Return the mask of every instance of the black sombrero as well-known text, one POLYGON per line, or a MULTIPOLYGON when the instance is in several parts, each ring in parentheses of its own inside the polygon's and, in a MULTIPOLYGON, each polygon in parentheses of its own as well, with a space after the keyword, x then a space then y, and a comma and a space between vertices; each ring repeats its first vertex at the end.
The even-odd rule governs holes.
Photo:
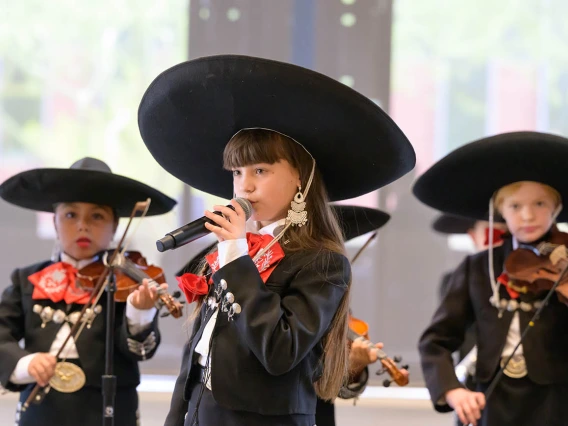
MULTIPOLYGON (((348 241, 354 238, 379 229, 387 223, 390 219, 390 215, 380 210, 371 208, 351 205, 338 205, 331 205, 336 215, 344 237, 344 241, 348 241)), ((203 257, 209 253, 217 243, 217 241, 202 250, 186 263, 175 275, 180 276, 188 272, 196 273, 199 265, 203 257)))
MULTIPOLYGON (((549 185, 559 192, 563 200, 568 200, 568 180, 565 175, 566 164, 568 157, 568 139, 560 136, 535 132, 512 132, 485 138, 460 147, 436 163, 415 182, 413 192, 418 199, 427 205, 443 212, 469 217, 480 220, 487 220, 489 201, 496 191, 506 185, 521 181, 534 181, 549 185)), ((557 218, 561 222, 568 220, 568 209, 564 209, 557 218)))
POLYGON ((154 80, 144 95, 138 111, 138 123, 143 140, 153 156, 164 169, 182 181, 202 191, 229 199, 233 194, 231 174, 222 169, 222 155, 225 145, 238 131, 248 128, 265 128, 287 135, 303 145, 313 156, 323 177, 331 200, 347 199, 367 193, 392 182, 412 170, 415 164, 415 153, 407 138, 390 117, 373 102, 345 85, 317 72, 289 64, 260 58, 232 55, 223 55, 201 58, 180 64, 165 71, 154 80))
POLYGON ((344 238, 344 242, 379 229, 387 223, 390 219, 390 215, 380 210, 366 207, 350 205, 333 205, 332 207, 336 213, 344 238))
POLYGON ((0 197, 12 204, 37 211, 52 212, 55 204, 63 202, 84 202, 109 206, 113 208, 120 217, 129 217, 136 202, 151 199, 148 215, 159 215, 169 211, 175 206, 176 201, 157 190, 147 185, 132 179, 112 173, 108 165, 102 161, 94 158, 86 157, 74 163, 69 169, 51 168, 34 169, 22 172, 8 179, 0 185, 0 197))
POLYGON ((465 217, 448 214, 441 214, 432 222, 432 229, 437 232, 444 234, 464 234, 468 232, 468 230, 474 227, 477 220, 465 217))

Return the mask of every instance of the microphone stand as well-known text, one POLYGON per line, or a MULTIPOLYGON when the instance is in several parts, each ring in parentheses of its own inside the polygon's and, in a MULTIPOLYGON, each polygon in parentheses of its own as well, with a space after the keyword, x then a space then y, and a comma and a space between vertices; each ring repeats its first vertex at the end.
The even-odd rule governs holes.
POLYGON ((115 277, 114 265, 110 264, 109 267, 108 283, 106 288, 107 296, 106 330, 105 347, 105 366, 104 375, 102 375, 103 418, 103 426, 114 426, 115 401, 116 391, 116 377, 113 373, 114 362, 114 352, 115 308, 116 276, 115 277))
MULTIPOLYGON (((105 370, 102 379, 103 415, 103 426, 114 426, 115 402, 117 382, 116 376, 113 374, 114 366, 114 352, 115 310, 115 293, 117 288, 116 283, 115 266, 119 257, 120 247, 122 247, 133 219, 138 213, 141 217, 145 217, 152 201, 148 199, 144 202, 137 202, 135 205, 126 228, 117 248, 111 257, 109 262, 104 261, 108 269, 107 297, 106 335, 105 342, 105 370)), ((126 248, 125 246, 122 251, 124 252, 126 248)))

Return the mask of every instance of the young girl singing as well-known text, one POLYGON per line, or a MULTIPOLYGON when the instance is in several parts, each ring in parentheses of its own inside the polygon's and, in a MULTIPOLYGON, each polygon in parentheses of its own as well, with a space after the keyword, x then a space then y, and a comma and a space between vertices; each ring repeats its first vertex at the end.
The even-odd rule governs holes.
MULTIPOLYGON (((378 355, 375 349, 362 339, 348 339, 350 347, 348 361, 348 378, 342 387, 338 396, 343 399, 356 398, 363 393, 367 385, 369 377, 369 370, 368 366, 378 361, 378 355)), ((332 210, 338 219, 344 242, 379 229, 388 222, 391 216, 381 210, 352 205, 342 205, 332 205, 332 210)), ((316 406, 316 424, 320 426, 335 426, 335 407, 334 402, 318 398, 316 406)), ((216 243, 199 253, 184 266, 176 275, 180 277, 187 273, 198 273, 200 266, 200 260, 213 249, 216 243)), ((173 417, 175 412, 180 419, 187 411, 187 403, 184 403, 182 392, 175 392, 176 400, 172 399, 171 408, 169 418, 173 417)), ((184 347, 184 358, 182 362, 183 367, 188 366, 188 347, 184 347)), ((376 346, 381 349, 383 344, 379 342, 376 346)), ((185 380, 186 373, 179 376, 185 380)), ((403 374, 407 374, 406 370, 402 370, 403 374)), ((180 280, 183 284, 184 277, 180 280)))
POLYGON ((340 83, 304 68, 262 59, 237 56, 219 56, 190 61, 167 70, 154 81, 143 98, 139 112, 140 131, 149 150, 165 169, 191 186, 224 198, 246 198, 252 207, 249 221, 239 203, 231 201, 234 210, 221 206, 212 207, 223 215, 205 212, 212 223, 205 226, 220 240, 216 251, 207 255, 200 276, 186 276, 180 286, 198 297, 198 312, 188 348, 189 365, 183 366, 172 400, 177 402, 181 391, 188 405, 186 418, 172 406, 167 425, 315 425, 316 395, 328 400, 336 397, 343 382, 347 361, 346 326, 349 299, 350 267, 344 253, 341 232, 327 201, 353 197, 380 187, 409 171, 414 165, 414 151, 400 130, 375 104, 340 83))
POLYGON ((562 199, 568 197, 568 182, 565 177, 565 160, 568 155, 568 140, 558 136, 533 132, 516 132, 491 137, 463 146, 442 159, 417 180, 413 192, 423 202, 440 210, 481 220, 489 214, 492 223, 495 214, 501 214, 511 235, 497 248, 490 242, 488 250, 466 258, 453 274, 444 297, 430 324, 420 339, 420 350, 425 379, 436 409, 443 412, 454 409, 462 422, 490 426, 513 425, 568 425, 568 407, 565 400, 568 390, 568 307, 563 303, 566 289, 559 287, 521 344, 521 335, 528 326, 536 310, 540 308, 548 291, 535 291, 536 286, 511 279, 504 265, 514 249, 523 249, 543 255, 542 244, 562 240, 566 235, 559 232, 555 225, 556 219, 565 220, 568 216, 562 209, 562 199), (460 347, 466 330, 474 322, 478 349, 475 377, 478 393, 465 389, 457 379, 453 368, 451 354, 460 347), (493 392, 486 401, 484 393, 501 368, 505 369, 493 392))
MULTIPOLYGON (((90 326, 84 328, 78 339, 71 338, 57 359, 55 355, 59 352, 84 306, 89 300, 92 289, 82 287, 78 278, 81 269, 100 260, 102 254, 111 245, 120 217, 128 217, 136 202, 151 199, 150 215, 162 214, 172 209, 176 202, 153 188, 134 180, 113 174, 104 162, 91 158, 83 158, 67 169, 36 169, 23 172, 5 181, 0 187, 0 196, 11 204, 30 209, 54 213, 53 221, 59 247, 49 260, 14 270, 11 278, 12 284, 4 290, 0 304, 0 382, 5 389, 21 393, 15 424, 21 426, 101 426, 103 405, 101 391, 101 377, 105 371, 106 296, 102 297, 91 313, 90 326), (40 404, 33 403, 23 412, 22 407, 36 383, 50 389, 40 404)), ((160 342, 156 308, 157 291, 146 283, 129 295, 127 303, 116 303, 115 328, 114 373, 117 383, 114 418, 117 425, 134 426, 138 424, 138 400, 136 388, 140 380, 138 362, 153 356, 160 342)))

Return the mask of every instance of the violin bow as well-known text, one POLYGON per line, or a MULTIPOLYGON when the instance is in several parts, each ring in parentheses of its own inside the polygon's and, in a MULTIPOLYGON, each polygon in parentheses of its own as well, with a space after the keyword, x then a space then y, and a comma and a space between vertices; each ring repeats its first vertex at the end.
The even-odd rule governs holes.
POLYGON ((361 254, 368 246, 378 233, 378 231, 374 231, 360 249, 357 252, 351 260, 350 263, 353 264, 361 254))

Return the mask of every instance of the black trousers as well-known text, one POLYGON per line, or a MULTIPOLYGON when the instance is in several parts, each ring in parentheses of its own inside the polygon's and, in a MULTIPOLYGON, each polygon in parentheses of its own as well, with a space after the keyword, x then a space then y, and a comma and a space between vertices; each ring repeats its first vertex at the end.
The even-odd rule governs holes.
MULTIPOLYGON (((60 393, 52 388, 40 404, 31 404, 25 412, 21 412, 20 408, 31 392, 32 385, 26 390, 20 394, 20 401, 16 415, 16 426, 101 426, 103 422, 103 402, 101 388, 85 387, 74 393, 60 393)), ((114 424, 118 426, 137 426, 139 418, 138 411, 138 396, 135 387, 130 388, 118 388, 116 394, 114 424)), ((13 424, 10 422, 4 422, 0 420, 0 424, 13 424)))
MULTIPOLYGON (((568 425, 568 384, 537 385, 527 377, 515 379, 503 375, 494 392, 486 403, 486 407, 483 411, 480 426, 501 426, 505 425, 526 426, 563 426, 568 425)), ((477 384, 477 390, 483 392, 488 388, 489 383, 477 384)))
POLYGON ((333 403, 322 400, 318 397, 316 408, 316 422, 317 426, 335 426, 335 407, 333 403))
POLYGON ((205 387, 202 383, 195 381, 192 384, 191 398, 189 402, 187 415, 184 426, 278 426, 315 426, 315 415, 310 415, 296 414, 276 416, 267 416, 256 413, 231 410, 218 405, 213 396, 212 392, 205 387))

